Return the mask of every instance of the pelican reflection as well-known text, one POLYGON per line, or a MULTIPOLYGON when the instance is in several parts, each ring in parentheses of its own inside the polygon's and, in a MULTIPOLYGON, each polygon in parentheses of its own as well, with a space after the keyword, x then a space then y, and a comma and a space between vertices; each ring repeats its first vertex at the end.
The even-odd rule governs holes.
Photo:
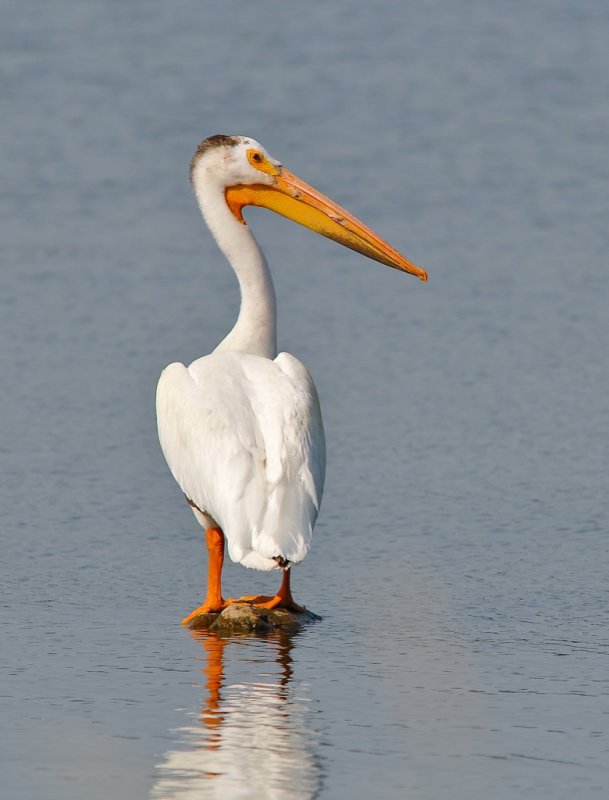
POLYGON ((151 800, 221 798, 225 800, 279 800, 286 797, 303 800, 316 797, 321 787, 321 770, 317 753, 319 735, 310 725, 314 712, 307 685, 300 681, 293 681, 293 660, 291 655, 296 635, 279 632, 264 639, 253 635, 226 640, 208 631, 191 634, 201 645, 204 656, 202 671, 205 694, 200 711, 189 725, 177 730, 175 748, 168 751, 157 768, 158 779, 151 793, 151 800))

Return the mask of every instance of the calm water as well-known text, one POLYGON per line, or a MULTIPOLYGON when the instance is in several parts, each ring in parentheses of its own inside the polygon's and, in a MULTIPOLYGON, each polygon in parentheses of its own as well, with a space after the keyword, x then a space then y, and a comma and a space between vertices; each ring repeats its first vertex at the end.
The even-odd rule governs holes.
MULTIPOLYGON (((2 350, 2 734, 2 795, 17 800, 220 798, 362 798, 605 798, 609 784, 609 434, 609 160, 609 9, 603 0, 493 4, 479 0, 349 3, 55 2, 3 3, 0 55, 4 99, 0 129, 3 265, 0 275, 2 350), (280 343, 310 365, 323 401, 329 450, 328 479, 314 550, 294 577, 296 596, 325 618, 297 637, 225 641, 189 635, 177 622, 200 600, 205 564, 202 538, 159 453, 153 410, 156 379, 165 364, 207 353, 231 326, 238 304, 235 281, 199 219, 187 180, 188 161, 200 138, 218 132, 250 134, 305 178, 359 215, 431 274, 427 285, 371 262, 262 211, 248 215, 274 267, 280 312, 280 343)), ((227 592, 273 590, 276 578, 228 566, 227 592)))

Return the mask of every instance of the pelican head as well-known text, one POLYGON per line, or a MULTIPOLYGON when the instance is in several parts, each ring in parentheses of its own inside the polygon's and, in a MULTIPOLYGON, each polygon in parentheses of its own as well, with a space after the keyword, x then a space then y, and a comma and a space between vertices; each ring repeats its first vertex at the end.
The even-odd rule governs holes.
POLYGON ((290 172, 278 161, 271 156, 260 143, 250 137, 215 135, 201 142, 191 161, 190 177, 197 195, 203 186, 213 185, 223 191, 228 207, 237 221, 245 226, 242 209, 249 204, 269 209, 374 260, 396 269, 415 275, 423 281, 427 281, 427 273, 409 261, 357 218, 290 172))

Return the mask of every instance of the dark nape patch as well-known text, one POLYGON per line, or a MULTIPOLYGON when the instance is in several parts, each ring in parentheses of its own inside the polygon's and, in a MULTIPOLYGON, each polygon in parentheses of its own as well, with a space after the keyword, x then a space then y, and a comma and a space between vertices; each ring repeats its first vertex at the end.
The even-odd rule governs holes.
POLYGON ((191 160, 189 173, 189 177, 191 181, 194 168, 200 157, 206 152, 212 149, 222 146, 235 146, 239 141, 238 137, 229 135, 217 134, 204 139, 198 146, 191 160))

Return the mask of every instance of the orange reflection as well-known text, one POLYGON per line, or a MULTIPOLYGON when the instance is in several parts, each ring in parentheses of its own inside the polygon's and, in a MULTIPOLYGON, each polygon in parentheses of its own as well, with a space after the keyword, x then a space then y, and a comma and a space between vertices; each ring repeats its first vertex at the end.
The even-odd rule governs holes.
POLYGON ((229 641, 220 638, 215 634, 206 632, 203 634, 199 633, 193 636, 202 646, 206 654, 206 666, 201 670, 207 679, 205 685, 207 692, 201 712, 200 719, 204 727, 208 730, 210 735, 207 744, 208 749, 216 749, 219 745, 221 734, 220 730, 213 731, 221 726, 224 718, 220 711, 221 697, 221 690, 224 678, 223 652, 229 641))

